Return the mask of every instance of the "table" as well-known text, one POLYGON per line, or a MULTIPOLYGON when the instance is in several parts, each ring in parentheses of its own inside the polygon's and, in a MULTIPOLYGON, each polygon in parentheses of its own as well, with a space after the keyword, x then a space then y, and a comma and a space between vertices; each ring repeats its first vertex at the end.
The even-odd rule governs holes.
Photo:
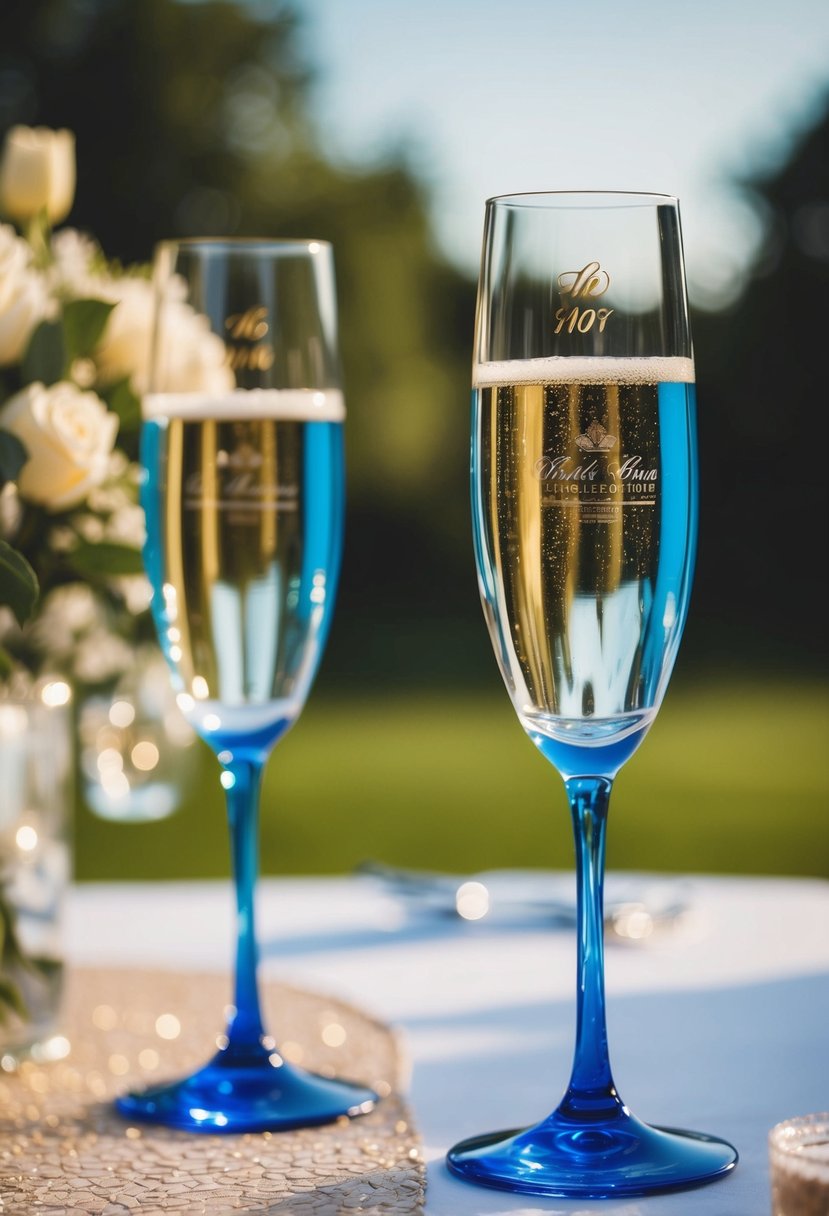
MULTIPOLYGON (((468 922, 411 909, 369 877, 265 879, 261 884, 258 917, 265 974, 351 1001, 401 1029, 413 1063, 409 1099, 428 1162, 427 1216, 532 1216, 551 1213, 614 1216, 757 1216, 770 1210, 766 1140, 771 1125, 793 1115, 829 1108, 829 884, 820 880, 702 877, 676 879, 691 910, 676 929, 655 934, 643 944, 609 944, 606 953, 610 1041, 615 1078, 623 1098, 639 1116, 651 1122, 705 1130, 736 1143, 742 1160, 731 1176, 702 1189, 645 1199, 575 1202, 514 1196, 472 1187, 450 1176, 442 1163, 446 1148, 466 1135, 535 1122, 556 1105, 569 1075, 574 1027, 575 944, 572 930, 551 928, 540 916, 468 922)), ((229 883, 77 885, 69 894, 68 951, 70 962, 226 971, 232 954, 233 914, 229 883)), ((571 875, 549 875, 551 889, 570 891, 571 875)))

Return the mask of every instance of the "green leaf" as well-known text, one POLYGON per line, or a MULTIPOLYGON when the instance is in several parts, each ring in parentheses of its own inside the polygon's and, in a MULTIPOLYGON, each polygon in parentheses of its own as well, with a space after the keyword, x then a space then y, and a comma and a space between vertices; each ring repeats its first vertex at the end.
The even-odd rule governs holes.
POLYGON ((24 383, 39 381, 48 386, 60 381, 65 373, 67 362, 63 325, 57 321, 44 321, 34 330, 22 362, 21 377, 24 383))
POLYGON ((23 465, 27 462, 29 454, 21 441, 13 434, 6 430, 0 429, 0 488, 5 482, 16 480, 23 465))
POLYGON ((103 395, 108 405, 119 417, 121 431, 133 432, 137 430, 141 421, 141 404, 140 399, 132 388, 129 378, 124 378, 111 386, 103 395))
POLYGON ((23 556, 4 540, 0 540, 0 604, 5 604, 10 608, 21 627, 33 611, 39 592, 38 581, 33 569, 23 556))
POLYGON ((11 1012, 21 1018, 27 1018, 28 1012, 24 996, 16 978, 27 972, 48 982, 58 964, 52 958, 27 954, 22 945, 17 931, 16 918, 16 909, 7 897, 4 887, 5 876, 0 874, 0 1026, 7 1022, 11 1012))
POLYGON ((27 961, 17 933, 15 909, 6 897, 4 891, 0 890, 0 965, 6 970, 28 966, 27 961))
POLYGON ((28 1012, 20 989, 16 983, 8 977, 0 974, 0 1026, 8 1023, 10 1013, 15 1014, 21 1019, 25 1019, 28 1012))
POLYGON ((64 342, 66 364, 70 365, 75 359, 91 357, 102 335, 109 317, 116 304, 92 298, 84 298, 70 301, 63 306, 63 316, 64 342))
POLYGON ((6 679, 12 675, 15 669, 15 664, 14 660, 5 647, 0 646, 0 680, 6 679))
POLYGON ((113 577, 140 574, 144 569, 140 551, 130 546, 113 542, 102 542, 98 543, 82 542, 66 556, 66 561, 76 572, 84 576, 113 577))

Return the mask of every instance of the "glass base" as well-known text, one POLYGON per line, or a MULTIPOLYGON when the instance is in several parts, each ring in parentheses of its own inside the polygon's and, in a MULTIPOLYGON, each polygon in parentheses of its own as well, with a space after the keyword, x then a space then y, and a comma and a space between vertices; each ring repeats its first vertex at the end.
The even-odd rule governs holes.
POLYGON ((491 1133, 466 1140, 453 1147, 446 1156, 449 1169, 464 1180, 502 1190, 562 1198, 574 1197, 596 1199, 639 1195, 688 1188, 706 1183, 732 1170, 739 1156, 731 1144, 701 1133, 648 1126, 626 1112, 607 1120, 577 1122, 555 1111, 547 1120, 529 1129, 491 1133))
POLYGON ((205 1066, 190 1077, 117 1098, 115 1104, 120 1114, 130 1120, 156 1123, 189 1131, 216 1133, 236 1133, 282 1130, 331 1122, 342 1116, 352 1117, 370 1112, 378 1100, 377 1095, 368 1088, 310 1073, 282 1061, 278 1054, 229 1057, 225 1050, 219 1053, 205 1066))

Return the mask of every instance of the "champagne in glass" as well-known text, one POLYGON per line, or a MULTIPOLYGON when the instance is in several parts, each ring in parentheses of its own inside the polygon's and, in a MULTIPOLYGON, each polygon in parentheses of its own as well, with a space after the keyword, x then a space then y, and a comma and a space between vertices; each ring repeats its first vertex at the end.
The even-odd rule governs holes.
POLYGON ((190 1130, 241 1132, 317 1124, 372 1110, 377 1095, 365 1087, 310 1074, 285 1062, 263 1024, 258 993, 254 895, 257 866, 257 811, 262 772, 272 747, 299 716, 326 641, 340 561, 343 500, 343 397, 339 386, 332 253, 325 242, 187 241, 160 245, 156 260, 157 306, 152 392, 145 398, 142 455, 147 536, 145 554, 155 623, 183 713, 216 753, 227 798, 238 915, 235 996, 222 1048, 193 1076, 118 1099, 122 1114, 190 1130))
POLYGON ((611 1073, 606 1030, 602 933, 605 832, 612 781, 642 741, 665 694, 687 613, 696 543, 697 509, 694 372, 676 199, 650 195, 587 193, 507 196, 489 201, 478 302, 472 447, 473 531, 482 602, 496 656, 519 719, 530 737, 564 779, 574 827, 577 865, 578 935, 576 1046, 570 1084, 553 1114, 527 1130, 487 1133, 453 1147, 448 1167, 466 1180, 508 1190, 560 1197, 600 1198, 676 1189, 712 1180, 733 1168, 738 1156, 730 1144, 701 1133, 651 1127, 633 1116, 618 1094, 611 1073))

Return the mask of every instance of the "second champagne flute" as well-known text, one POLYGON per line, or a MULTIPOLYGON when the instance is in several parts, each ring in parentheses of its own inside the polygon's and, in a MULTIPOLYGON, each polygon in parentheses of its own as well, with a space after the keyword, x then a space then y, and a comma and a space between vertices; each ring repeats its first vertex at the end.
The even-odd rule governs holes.
POLYGON ((687 613, 696 541, 697 501, 694 373, 677 200, 661 195, 587 192, 504 196, 489 201, 478 299, 472 447, 473 529, 482 604, 501 672, 524 730, 564 779, 575 835, 578 935, 576 1044, 570 1083, 551 1115, 530 1128, 487 1133, 455 1146, 447 1156, 451 1170, 468 1180, 507 1190, 570 1198, 603 1198, 690 1187, 727 1174, 738 1160, 733 1146, 708 1134, 648 1126, 632 1114, 619 1095, 611 1073, 605 1014, 602 925, 605 836, 612 783, 652 725, 668 684, 687 613))
POLYGON ((156 627, 184 715, 217 755, 226 792, 237 904, 236 980, 232 1012, 218 1053, 193 1075, 117 1099, 123 1115, 191 1130, 242 1132, 317 1124, 372 1110, 377 1095, 365 1087, 308 1073, 286 1062, 263 1026, 258 989, 254 901, 258 848, 258 802, 262 773, 271 749, 301 713, 329 628, 340 561, 343 502, 343 400, 339 380, 332 250, 325 241, 173 241, 159 246, 155 266, 157 302, 151 393, 145 398, 142 455, 147 533, 145 557, 156 627))

